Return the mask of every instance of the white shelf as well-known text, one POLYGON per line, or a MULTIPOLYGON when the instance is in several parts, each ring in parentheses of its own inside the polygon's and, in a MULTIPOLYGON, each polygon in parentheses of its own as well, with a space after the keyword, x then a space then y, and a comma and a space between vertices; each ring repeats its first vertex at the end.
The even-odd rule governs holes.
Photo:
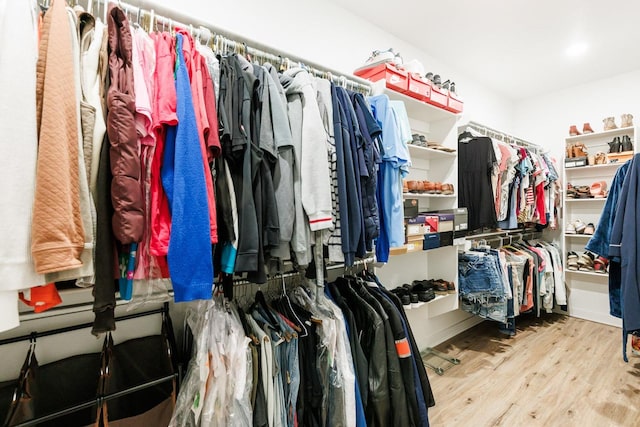
POLYGON ((566 233, 564 234, 565 238, 579 238, 588 239, 592 237, 594 235, 586 234, 570 234, 572 233, 566 234, 566 233))
POLYGON ((384 93, 392 100, 404 101, 408 117, 427 122, 437 121, 449 119, 453 120, 461 115, 443 109, 400 93, 389 89, 385 89, 384 93))
POLYGON ((580 275, 591 276, 608 278, 608 273, 597 273, 594 271, 573 270, 569 270, 568 268, 564 270, 566 271, 564 272, 569 273, 580 275))
POLYGON ((435 159, 452 159, 452 160, 456 158, 457 152, 453 152, 451 153, 426 147, 416 146, 418 145, 409 144, 408 146, 412 159, 428 159, 426 160, 435 159))
POLYGON ((436 295, 434 299, 429 301, 425 302, 420 301, 419 303, 408 305, 403 305, 404 309, 406 310, 417 309, 425 305, 429 305, 441 300, 448 298, 452 296, 456 296, 457 298, 457 290, 455 294, 440 295, 436 295))
POLYGON ((598 140, 631 134, 633 134, 635 129, 632 125, 632 127, 621 128, 600 132, 567 137, 565 140, 567 143, 576 142, 585 142, 593 140, 598 140))
POLYGON ((583 171, 596 172, 600 170, 616 169, 625 163, 624 162, 620 163, 619 161, 615 163, 611 163, 599 165, 585 166, 565 168, 567 174, 578 171, 583 171))
POLYGON ((574 199, 568 198, 564 200, 567 203, 579 203, 592 202, 599 201, 597 202, 602 202, 607 200, 607 198, 584 198, 574 199))
POLYGON ((410 198, 454 198, 456 197, 455 193, 451 195, 436 194, 418 193, 403 193, 403 198, 407 199, 410 198))

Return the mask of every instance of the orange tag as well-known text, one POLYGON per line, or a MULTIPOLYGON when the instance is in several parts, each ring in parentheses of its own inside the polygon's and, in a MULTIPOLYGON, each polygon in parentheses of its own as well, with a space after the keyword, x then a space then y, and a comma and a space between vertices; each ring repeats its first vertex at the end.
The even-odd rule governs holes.
POLYGON ((405 337, 404 339, 395 341, 396 350, 399 358, 407 358, 411 356, 411 352, 409 344, 407 339, 405 337))

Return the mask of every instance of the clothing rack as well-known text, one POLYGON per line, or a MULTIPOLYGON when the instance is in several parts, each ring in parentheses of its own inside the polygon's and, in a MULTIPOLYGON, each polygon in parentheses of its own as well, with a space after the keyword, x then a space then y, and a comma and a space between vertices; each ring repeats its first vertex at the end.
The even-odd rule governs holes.
MULTIPOLYGON (((50 330, 42 332, 33 332, 29 334, 0 340, 0 346, 28 340, 34 341, 40 338, 64 333, 82 329, 90 328, 94 325, 92 321, 87 323, 79 324, 50 330)), ((169 305, 165 302, 161 308, 156 309, 143 312, 130 314, 115 318, 115 321, 123 321, 147 316, 157 314, 167 314, 169 311, 169 305)))
POLYGON ((13 427, 22 427, 33 426, 74 413, 83 409, 94 407, 94 406, 99 407, 104 403, 114 399, 129 395, 142 390, 176 379, 179 375, 176 373, 154 380, 117 392, 97 397, 97 398, 65 409, 60 411, 27 421, 23 423, 17 424, 13 427))
MULTIPOLYGON (((256 59, 270 62, 282 70, 297 66, 304 69, 314 76, 324 78, 348 89, 360 92, 367 95, 372 91, 371 82, 354 76, 347 76, 340 72, 333 70, 284 52, 272 48, 261 43, 224 30, 209 23, 178 12, 151 0, 134 0, 126 2, 110 0, 87 0, 87 11, 96 13, 98 6, 102 4, 103 19, 105 23, 109 3, 117 4, 131 20, 149 31, 155 30, 181 28, 189 31, 193 37, 208 45, 218 52, 226 52, 230 51, 256 59)), ((77 4, 78 0, 73 1, 77 4)))
POLYGON ((474 121, 471 121, 461 128, 464 130, 473 130, 483 135, 506 143, 513 144, 529 149, 536 153, 542 152, 542 148, 538 145, 513 136, 484 125, 474 121))
POLYGON ((493 242, 499 242, 498 247, 504 246, 506 244, 510 244, 514 242, 539 238, 542 236, 542 232, 535 229, 524 229, 522 230, 509 230, 490 233, 486 233, 473 236, 467 236, 466 239, 476 243, 482 243, 489 244, 493 242))

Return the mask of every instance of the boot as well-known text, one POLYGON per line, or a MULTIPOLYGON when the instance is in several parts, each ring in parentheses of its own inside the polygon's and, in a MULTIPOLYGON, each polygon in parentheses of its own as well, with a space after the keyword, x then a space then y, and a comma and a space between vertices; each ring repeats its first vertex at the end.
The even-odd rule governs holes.
POLYGON ((589 123, 584 123, 583 126, 583 134, 587 134, 594 133, 594 132, 589 123))
POLYGON ((633 115, 631 114, 622 114, 621 117, 621 127, 629 127, 633 126, 633 115))
POLYGON ((609 153, 616 153, 620 152, 621 146, 621 142, 619 137, 615 137, 612 141, 608 143, 608 144, 610 148, 609 153))
POLYGON ((631 141, 630 136, 626 135, 622 137, 621 150, 621 152, 633 151, 633 144, 631 141))
POLYGON ((575 125, 571 125, 570 128, 569 132, 570 136, 574 136, 581 135, 581 133, 580 133, 575 125))
POLYGON ((607 131, 608 130, 617 129, 617 126, 616 126, 614 117, 608 117, 604 119, 603 120, 604 126, 604 130, 607 131))

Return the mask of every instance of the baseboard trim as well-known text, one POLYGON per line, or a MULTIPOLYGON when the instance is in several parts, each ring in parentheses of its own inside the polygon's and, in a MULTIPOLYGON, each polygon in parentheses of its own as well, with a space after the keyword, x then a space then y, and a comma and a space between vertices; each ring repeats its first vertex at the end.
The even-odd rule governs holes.
POLYGON ((605 312, 598 312, 580 309, 570 308, 569 316, 582 319, 620 328, 622 327, 622 323, 621 319, 616 318, 605 312))

